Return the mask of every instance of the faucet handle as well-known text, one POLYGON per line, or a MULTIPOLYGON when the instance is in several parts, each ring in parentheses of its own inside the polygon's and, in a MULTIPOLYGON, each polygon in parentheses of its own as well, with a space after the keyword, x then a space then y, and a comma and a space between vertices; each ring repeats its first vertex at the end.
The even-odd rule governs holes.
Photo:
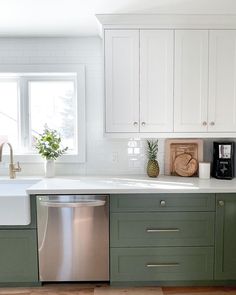
POLYGON ((20 172, 21 170, 21 168, 19 163, 18 161, 16 166, 15 164, 13 168, 14 172, 20 172))
POLYGON ((15 179, 16 177, 16 172, 20 172, 21 170, 21 168, 18 161, 17 164, 18 165, 16 165, 12 163, 9 164, 9 175, 11 179, 15 179))

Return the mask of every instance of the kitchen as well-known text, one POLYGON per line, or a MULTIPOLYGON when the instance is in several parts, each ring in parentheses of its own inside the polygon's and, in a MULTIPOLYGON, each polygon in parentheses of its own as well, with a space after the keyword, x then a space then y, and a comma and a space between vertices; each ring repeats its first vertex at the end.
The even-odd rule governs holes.
MULTIPOLYGON (((22 36, 23 33, 15 31, 13 35, 9 28, 9 34, 2 32, 0 54, 1 72, 25 72, 29 73, 34 65, 44 66, 44 72, 55 72, 56 65, 60 71, 83 73, 81 69, 74 69, 73 65, 83 65, 86 73, 84 84, 85 93, 86 103, 84 107, 86 133, 80 133, 82 140, 79 141, 81 158, 76 160, 72 157, 66 162, 66 157, 59 159, 56 163, 56 177, 65 177, 96 176, 107 176, 116 178, 119 176, 132 179, 128 185, 134 185, 135 180, 132 180, 135 175, 143 176, 146 181, 146 137, 140 136, 135 132, 134 136, 128 135, 124 137, 104 135, 104 96, 103 63, 103 44, 96 31, 96 37, 73 37, 76 33, 71 32, 65 37, 55 37, 67 34, 62 32, 66 27, 65 20, 60 23, 57 33, 50 33, 50 29, 43 33, 31 32, 31 37, 22 36)), ((225 4, 215 3, 198 3, 198 7, 194 4, 178 3, 167 3, 161 2, 160 6, 156 9, 156 13, 210 13, 215 14, 222 13, 222 4, 226 15, 232 12, 234 7, 232 3, 225 4)), ((14 160, 19 161, 23 172, 17 173, 17 178, 27 176, 42 178, 44 174, 42 161, 37 156, 33 159, 19 154, 14 146, 14 160)), ((202 138, 207 137, 204 141, 204 161, 212 161, 212 143, 218 135, 214 136, 201 133, 197 137, 195 133, 193 137, 202 138)), ((160 167, 160 174, 164 175, 165 140, 168 136, 158 134, 155 138, 159 139, 158 159, 160 167)), ((227 189, 214 191, 234 193, 234 179, 226 184, 227 189), (228 187, 232 186, 232 191, 228 187)), ((1 175, 6 176, 8 172, 8 156, 1 167, 1 175)), ((234 135, 224 132, 218 137, 234 141, 234 135)), ((95 13, 103 13, 114 12, 114 10, 98 8, 95 13)), ((117 193, 117 191, 105 191, 95 186, 97 193, 117 193)), ((129 9, 120 9, 122 13, 134 12, 135 7, 129 9)), ((141 7, 140 12, 146 12, 154 7, 141 7)), ((180 181, 186 184, 189 180, 178 180, 174 178, 174 182, 180 181)), ((166 180, 162 176, 157 178, 158 182, 166 180)), ((96 193, 88 190, 79 193, 96 193)), ((135 185, 143 185, 139 179, 135 185)), ((79 111, 83 110, 83 104, 81 104, 79 111)), ((214 212, 215 208, 211 207, 210 212, 214 212)), ((96 22, 96 30, 100 27, 96 22)), ((214 182, 214 186, 218 186, 218 182, 214 182)), ((208 189, 207 193, 215 193, 208 189)), ((151 179, 150 185, 155 185, 151 179)), ((159 194, 164 192, 158 189, 159 194)), ((30 192, 34 194, 35 190, 30 192)))

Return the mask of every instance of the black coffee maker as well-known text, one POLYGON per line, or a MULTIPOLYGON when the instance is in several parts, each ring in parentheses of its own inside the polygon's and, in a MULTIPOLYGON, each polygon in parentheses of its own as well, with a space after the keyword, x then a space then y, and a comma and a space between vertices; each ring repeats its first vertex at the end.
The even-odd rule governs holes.
POLYGON ((232 179, 234 176, 234 142, 213 142, 213 163, 212 176, 219 179, 232 179))

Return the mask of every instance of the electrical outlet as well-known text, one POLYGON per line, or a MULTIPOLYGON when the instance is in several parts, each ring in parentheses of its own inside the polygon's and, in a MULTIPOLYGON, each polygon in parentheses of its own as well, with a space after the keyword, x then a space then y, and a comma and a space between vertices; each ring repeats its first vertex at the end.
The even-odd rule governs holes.
POLYGON ((112 155, 112 163, 118 163, 119 159, 118 154, 118 152, 113 152, 112 155))

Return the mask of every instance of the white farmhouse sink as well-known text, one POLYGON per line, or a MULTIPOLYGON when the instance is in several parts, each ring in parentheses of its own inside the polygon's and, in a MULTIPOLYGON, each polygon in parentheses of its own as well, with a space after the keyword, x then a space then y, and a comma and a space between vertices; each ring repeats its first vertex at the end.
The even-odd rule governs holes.
POLYGON ((12 180, 0 180, 0 226, 5 225, 26 225, 30 224, 31 220, 30 203, 30 197, 26 194, 26 189, 40 180, 34 179, 30 180, 26 179, 14 179, 12 180))

